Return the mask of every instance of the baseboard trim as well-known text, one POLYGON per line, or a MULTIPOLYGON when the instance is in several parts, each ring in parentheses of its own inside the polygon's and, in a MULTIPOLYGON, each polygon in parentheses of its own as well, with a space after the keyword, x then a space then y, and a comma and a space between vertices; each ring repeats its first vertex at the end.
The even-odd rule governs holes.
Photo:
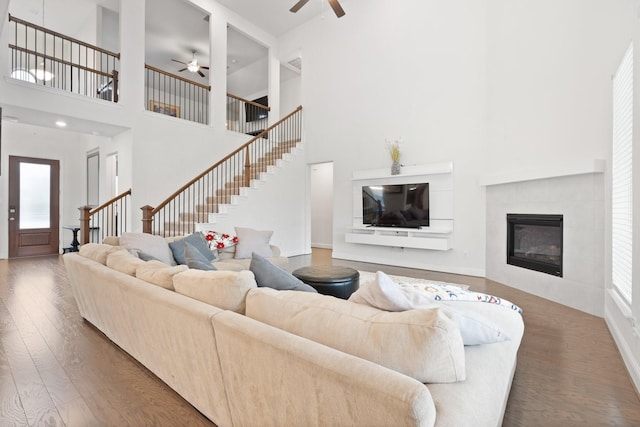
POLYGON ((380 258, 355 255, 352 253, 341 252, 334 250, 332 256, 334 258, 355 261, 402 267, 433 271, 479 277, 485 277, 485 269, 477 269, 462 267, 437 265, 394 260, 394 262, 390 263, 388 258, 380 258))
POLYGON ((311 247, 313 248, 328 249, 333 249, 333 245, 331 244, 315 243, 311 243, 311 247))
POLYGON ((617 324, 612 318, 613 317, 609 311, 607 306, 605 303, 605 314, 604 319, 616 344, 635 388, 636 393, 640 396, 640 366, 636 357, 635 356, 623 334, 617 324))

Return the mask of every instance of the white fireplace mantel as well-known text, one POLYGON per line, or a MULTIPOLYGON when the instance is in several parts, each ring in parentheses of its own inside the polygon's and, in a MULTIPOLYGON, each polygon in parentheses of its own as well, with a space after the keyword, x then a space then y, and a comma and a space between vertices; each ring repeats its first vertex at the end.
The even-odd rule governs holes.
POLYGON ((489 186, 542 179, 594 173, 604 173, 606 166, 606 161, 603 159, 576 159, 564 163, 560 166, 552 166, 547 168, 513 171, 500 174, 481 177, 479 180, 479 186, 489 186))

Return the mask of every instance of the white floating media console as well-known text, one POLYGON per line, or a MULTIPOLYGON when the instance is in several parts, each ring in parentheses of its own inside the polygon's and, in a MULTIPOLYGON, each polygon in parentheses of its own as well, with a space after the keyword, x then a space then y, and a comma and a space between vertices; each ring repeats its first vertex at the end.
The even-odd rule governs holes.
POLYGON ((350 243, 433 250, 448 250, 452 248, 453 226, 453 162, 445 162, 417 166, 403 167, 400 175, 389 175, 390 169, 382 169, 359 171, 353 172, 353 225, 345 235, 345 241, 350 243), (372 185, 423 183, 429 182, 429 225, 421 228, 379 227, 363 225, 362 187, 372 185))

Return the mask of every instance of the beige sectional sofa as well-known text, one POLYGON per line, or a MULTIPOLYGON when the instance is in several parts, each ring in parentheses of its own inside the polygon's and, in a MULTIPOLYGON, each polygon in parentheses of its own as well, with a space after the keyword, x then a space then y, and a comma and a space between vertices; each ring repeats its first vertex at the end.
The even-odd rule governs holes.
POLYGON ((514 311, 489 304, 473 303, 468 308, 490 319, 502 328, 511 339, 500 343, 463 347, 454 324, 437 310, 429 315, 423 310, 400 313, 391 313, 327 296, 302 292, 258 288, 252 281, 252 272, 235 273, 235 281, 224 280, 223 286, 211 285, 212 292, 224 292, 237 285, 243 289, 224 296, 214 295, 215 306, 179 293, 191 281, 205 280, 206 275, 223 277, 224 272, 195 272, 182 266, 172 267, 158 265, 156 274, 149 274, 155 261, 143 262, 114 246, 94 245, 78 253, 64 254, 64 259, 70 283, 81 315, 219 426, 368 426, 500 426, 516 364, 516 355, 523 332, 522 317, 514 311), (421 328, 434 338, 417 337, 417 344, 406 338, 416 333, 397 334, 371 327, 394 315, 403 316, 402 324, 409 328, 421 328), (348 343, 330 338, 334 331, 348 332, 350 323, 354 324, 354 341, 372 344, 356 356, 348 343), (450 368, 452 374, 438 378, 448 382, 423 384, 415 375, 437 375, 450 368), (409 358, 427 358, 415 374, 409 358), (162 285, 172 281, 180 284, 174 292, 162 285), (417 351, 420 345, 427 346, 426 352, 417 351), (429 349, 433 345, 442 347, 442 351, 429 349), (319 313, 325 317, 320 321, 314 319, 319 313), (278 320, 278 313, 290 317, 278 320))

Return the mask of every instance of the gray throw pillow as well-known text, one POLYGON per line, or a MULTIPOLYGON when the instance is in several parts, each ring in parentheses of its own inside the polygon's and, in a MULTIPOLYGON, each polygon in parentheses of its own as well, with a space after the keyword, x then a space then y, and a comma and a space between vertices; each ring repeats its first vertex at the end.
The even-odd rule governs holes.
POLYGON ((194 246, 188 242, 185 241, 183 254, 184 252, 185 263, 190 269, 207 270, 217 270, 217 268, 194 246))
POLYGON ((141 259, 145 261, 158 261, 162 262, 162 261, 152 255, 142 251, 138 251, 140 252, 137 252, 137 256, 141 259))
POLYGON ((254 273, 255 279, 258 287, 268 287, 279 290, 294 290, 318 293, 314 288, 306 284, 294 276, 270 262, 260 255, 253 253, 250 264, 250 271, 254 273))
POLYGON ((196 249, 210 262, 215 260, 215 255, 211 249, 210 250, 203 235, 201 232, 194 232, 194 233, 182 239, 169 243, 169 246, 173 254, 174 258, 178 264, 186 264, 185 255, 185 244, 188 243, 192 245, 196 249))

